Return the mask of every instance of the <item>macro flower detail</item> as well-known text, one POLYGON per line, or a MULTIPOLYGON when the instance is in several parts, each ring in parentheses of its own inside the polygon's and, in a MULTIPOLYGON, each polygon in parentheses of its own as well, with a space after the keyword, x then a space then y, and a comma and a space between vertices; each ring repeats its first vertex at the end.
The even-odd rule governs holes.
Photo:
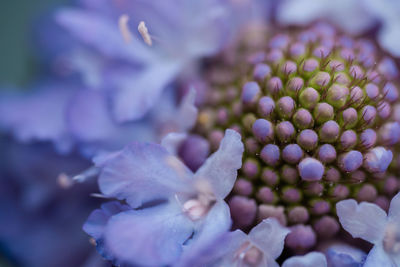
POLYGON ((337 213, 340 221, 344 229, 350 233, 355 238, 361 238, 373 244, 374 246, 369 253, 363 266, 367 267, 380 266, 400 266, 400 194, 398 193, 391 201, 388 214, 378 206, 372 203, 362 202, 359 205, 355 200, 351 199, 341 201, 336 204, 337 213))
POLYGON ((244 149, 240 139, 240 135, 232 130, 227 130, 225 136, 221 142, 220 149, 208 158, 198 171, 194 174, 177 158, 160 145, 134 143, 128 146, 123 150, 112 155, 102 162, 99 183, 101 192, 107 197, 125 200, 129 206, 120 211, 110 215, 105 219, 101 214, 107 211, 96 210, 89 218, 83 229, 95 238, 107 257, 116 258, 122 262, 149 266, 171 264, 180 257, 185 243, 195 243, 196 233, 208 224, 212 224, 212 230, 216 232, 229 230, 231 223, 228 206, 223 200, 231 190, 236 179, 237 171, 241 165, 242 154, 244 149))
MULTIPOLYGON (((189 135, 203 138, 203 143, 208 142, 211 151, 215 151, 223 135, 223 131, 228 128, 234 129, 242 135, 245 148, 243 163, 235 186, 229 198, 234 228, 249 229, 263 219, 271 216, 279 218, 282 223, 290 225, 312 225, 311 231, 315 231, 319 238, 328 238, 336 234, 339 228, 334 209, 335 202, 352 196, 358 200, 382 203, 391 198, 395 190, 391 190, 385 184, 392 183, 398 189, 398 183, 386 178, 388 173, 397 169, 396 164, 391 168, 395 146, 399 141, 399 121, 395 110, 398 104, 398 81, 388 74, 387 57, 368 39, 353 38, 338 31, 328 24, 319 23, 304 29, 283 30, 275 35, 264 34, 265 42, 255 47, 244 40, 228 51, 210 62, 203 74, 210 88, 204 103, 199 105, 199 114, 196 125, 189 135), (271 207, 281 207, 279 213, 271 211, 271 207), (237 58, 228 60, 233 53, 237 58), (219 80, 218 75, 225 77, 219 80)), ((178 153, 186 163, 185 148, 181 146, 178 153)), ((200 154, 191 158, 201 161, 200 154)))
MULTIPOLYGON (((26 84, 26 88, 16 88, 1 80, 0 97, 0 193, 1 221, 5 226, 0 229, 0 266, 175 267, 400 267, 400 0, 74 0, 41 16, 35 28, 34 48, 20 67, 36 74, 14 84, 26 84)), ((0 29, 7 38, 5 45, 17 36, 18 45, 5 49, 0 76, 13 79, 14 69, 24 51, 16 56, 11 53, 21 45, 21 25, 32 20, 34 14, 7 12, 21 6, 6 0, 0 13, 8 23, 0 29)), ((22 4, 23 11, 36 12, 46 0, 40 0, 40 5, 30 9, 31 1, 22 4)))

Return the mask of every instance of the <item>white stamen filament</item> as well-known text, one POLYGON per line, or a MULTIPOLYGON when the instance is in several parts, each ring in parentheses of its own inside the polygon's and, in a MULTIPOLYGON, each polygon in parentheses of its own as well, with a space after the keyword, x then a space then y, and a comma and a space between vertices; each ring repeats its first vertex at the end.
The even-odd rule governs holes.
POLYGON ((64 173, 60 173, 58 177, 57 178, 58 183, 61 187, 65 189, 69 188, 76 183, 81 183, 85 182, 99 174, 99 169, 96 167, 91 167, 86 170, 72 177, 64 173))
POLYGON ((140 21, 138 26, 138 30, 142 37, 144 41, 148 46, 152 46, 152 39, 149 33, 144 21, 140 21))
POLYGON ((128 22, 129 20, 129 16, 125 14, 119 17, 119 22, 118 20, 119 26, 119 27, 121 34, 123 38, 126 43, 131 43, 133 38, 132 39, 132 34, 129 28, 128 22))

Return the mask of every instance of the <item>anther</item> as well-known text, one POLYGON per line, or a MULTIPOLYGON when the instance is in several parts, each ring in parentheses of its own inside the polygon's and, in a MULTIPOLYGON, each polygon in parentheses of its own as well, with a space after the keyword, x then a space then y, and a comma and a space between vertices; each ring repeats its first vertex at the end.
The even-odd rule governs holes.
POLYGON ((152 39, 149 33, 144 21, 140 21, 138 26, 138 30, 142 37, 144 41, 148 46, 152 46, 152 39))
POLYGON ((119 17, 119 21, 118 22, 120 31, 125 42, 128 43, 132 42, 132 34, 129 28, 128 22, 129 20, 129 16, 125 14, 124 14, 119 17))

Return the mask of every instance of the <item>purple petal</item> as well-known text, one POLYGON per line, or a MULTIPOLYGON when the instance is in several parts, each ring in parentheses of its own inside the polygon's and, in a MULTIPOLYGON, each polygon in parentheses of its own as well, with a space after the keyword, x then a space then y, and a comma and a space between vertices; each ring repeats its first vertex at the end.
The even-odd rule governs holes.
POLYGON ((161 145, 165 148, 166 148, 169 153, 173 155, 177 155, 179 147, 187 137, 187 134, 185 133, 173 133, 175 132, 167 134, 163 139, 162 138, 161 145))
POLYGON ((311 252, 303 256, 295 256, 291 257, 288 259, 283 263, 282 267, 313 267, 311 266, 326 267, 327 265, 327 261, 323 253, 317 252, 311 252))
POLYGON ((328 248, 326 252, 327 259, 330 267, 352 267, 361 266, 364 262, 366 257, 366 253, 360 249, 355 248, 348 245, 343 244, 336 244, 338 245, 333 245, 328 248))
POLYGON ((363 266, 364 267, 372 267, 383 266, 394 267, 398 266, 399 262, 395 263, 391 257, 385 252, 382 246, 378 245, 376 245, 371 249, 363 266))
POLYGON ((195 107, 196 91, 194 88, 191 88, 188 93, 184 96, 180 105, 176 119, 180 125, 179 130, 180 131, 184 132, 189 130, 195 125, 197 118, 198 111, 196 105, 195 107))
POLYGON ((232 189, 237 176, 237 170, 242 166, 242 156, 244 149, 240 134, 232 130, 229 129, 225 131, 225 136, 221 141, 219 149, 209 157, 200 169, 195 174, 196 179, 207 179, 210 183, 214 191, 215 195, 223 199, 227 196, 232 189))
POLYGON ((397 193, 393 198, 390 203, 389 213, 389 219, 392 221, 396 222, 400 222, 400 193, 397 193))
POLYGON ((252 229, 249 234, 249 237, 252 242, 257 245, 258 248, 262 250, 265 255, 270 259, 275 259, 282 253, 284 245, 284 241, 286 237, 290 230, 280 225, 280 223, 274 218, 269 218, 264 220, 252 229))
POLYGON ((138 207, 146 202, 155 200, 166 199, 172 196, 177 192, 186 192, 193 189, 189 184, 193 173, 174 156, 168 153, 166 149, 159 145, 153 144, 146 144, 134 143, 124 148, 122 152, 113 157, 108 161, 104 163, 104 167, 99 178, 99 185, 101 192, 107 196, 114 197, 121 200, 125 199, 134 208, 138 207))
POLYGON ((231 226, 231 219, 228 205, 223 201, 218 201, 209 212, 207 216, 202 224, 203 226, 197 234, 190 241, 181 258, 176 266, 200 266, 207 266, 221 258, 224 253, 226 253, 226 248, 225 243, 227 238, 225 236, 228 232, 231 226))
POLYGON ((0 126, 11 131, 20 141, 27 142, 35 140, 46 141, 53 141, 62 150, 69 150, 71 144, 71 140, 68 133, 64 117, 66 108, 71 98, 76 91, 64 85, 55 83, 46 83, 40 85, 39 91, 36 91, 31 94, 23 95, 16 95, 2 96, 0 103, 0 126))
POLYGON ((128 205, 123 205, 116 201, 112 201, 114 202, 109 202, 101 205, 101 209, 97 209, 92 212, 87 220, 83 226, 83 230, 88 234, 97 240, 102 238, 106 225, 109 219, 114 215, 131 209, 128 205))
POLYGON ((104 235, 105 249, 121 261, 135 265, 156 266, 169 265, 176 261, 182 253, 182 248, 185 241, 189 238, 193 231, 193 224, 181 211, 180 206, 167 204, 169 205, 161 205, 151 208, 139 210, 133 210, 120 213, 112 217, 106 227, 104 235))
POLYGON ((361 238, 370 242, 374 244, 381 241, 384 235, 384 231, 387 219, 386 213, 381 208, 374 204, 363 202, 359 204, 353 199, 349 199, 338 202, 336 205, 337 214, 339 218, 340 222, 345 230, 349 232, 354 238, 361 238))
POLYGON ((155 64, 140 71, 131 70, 131 73, 121 72, 115 72, 110 75, 110 83, 114 86, 116 91, 113 93, 112 98, 113 110, 115 118, 120 122, 138 119, 145 115, 149 110, 158 100, 163 90, 174 78, 180 69, 180 64, 176 62, 165 62, 155 64))

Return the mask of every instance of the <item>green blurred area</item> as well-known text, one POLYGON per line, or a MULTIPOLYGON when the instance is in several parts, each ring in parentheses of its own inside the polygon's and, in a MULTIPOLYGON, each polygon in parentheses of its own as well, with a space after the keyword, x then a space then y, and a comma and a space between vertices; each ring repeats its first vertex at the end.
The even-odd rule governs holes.
POLYGON ((0 6, 0 85, 5 85, 24 86, 30 81, 35 71, 35 52, 32 46, 31 40, 33 23, 38 17, 51 9, 63 3, 72 2, 68 0, 2 0, 0 6))

